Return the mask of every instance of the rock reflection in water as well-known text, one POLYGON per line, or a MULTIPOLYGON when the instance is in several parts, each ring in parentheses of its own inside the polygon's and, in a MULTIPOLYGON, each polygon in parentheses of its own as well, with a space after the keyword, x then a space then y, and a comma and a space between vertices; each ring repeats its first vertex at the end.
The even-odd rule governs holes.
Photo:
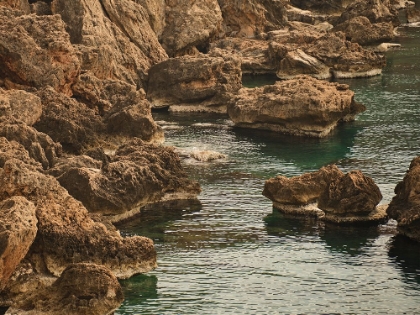
POLYGON ((131 278, 130 280, 121 280, 120 282, 124 290, 125 302, 124 300, 123 306, 129 309, 131 304, 137 307, 147 300, 156 299, 158 298, 158 293, 157 288, 158 278, 154 275, 149 276, 141 274, 131 278))

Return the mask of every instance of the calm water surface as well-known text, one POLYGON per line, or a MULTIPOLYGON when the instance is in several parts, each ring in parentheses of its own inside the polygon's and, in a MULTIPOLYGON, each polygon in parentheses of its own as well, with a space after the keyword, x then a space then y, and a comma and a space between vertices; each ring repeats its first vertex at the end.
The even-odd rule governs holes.
POLYGON ((202 205, 191 205, 182 210, 147 213, 120 228, 123 233, 149 236, 155 241, 159 267, 154 271, 122 282, 126 299, 116 314, 361 314, 420 314, 420 246, 395 235, 395 222, 373 228, 346 228, 320 224, 314 221, 286 218, 272 209, 271 202, 261 195, 265 180, 278 174, 292 176, 315 170, 329 163, 335 163, 344 171, 359 169, 373 178, 380 188, 384 197, 382 202, 387 203, 392 199, 394 187, 403 177, 412 159, 419 154, 420 132, 420 28, 402 27, 399 40, 402 48, 387 53, 388 64, 382 76, 367 79, 339 81, 349 84, 356 94, 356 100, 365 104, 369 110, 359 116, 355 122, 340 126, 334 134, 323 140, 293 138, 269 133, 233 129, 225 116, 197 115, 179 115, 157 112, 154 117, 165 128, 166 144, 174 146, 184 153, 195 150, 213 150, 225 154, 228 158, 210 163, 201 163, 185 160, 185 166, 191 177, 199 181, 203 190, 199 198, 202 205))

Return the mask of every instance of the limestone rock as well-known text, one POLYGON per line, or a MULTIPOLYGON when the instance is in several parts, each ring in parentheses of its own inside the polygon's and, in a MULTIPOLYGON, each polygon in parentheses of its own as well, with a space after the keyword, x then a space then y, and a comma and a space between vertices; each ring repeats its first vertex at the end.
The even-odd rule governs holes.
POLYGON ((6 161, 12 158, 16 158, 22 161, 26 164, 31 166, 35 169, 42 171, 43 169, 41 164, 29 156, 29 152, 26 150, 24 146, 19 143, 15 141, 9 141, 4 137, 0 137, 0 167, 3 167, 6 161))
POLYGON ((353 18, 362 16, 367 17, 370 21, 372 23, 391 22, 396 28, 400 23, 398 16, 398 11, 394 9, 391 5, 389 0, 356 0, 348 5, 345 10, 341 15, 336 24, 340 24, 353 18))
POLYGON ((151 27, 158 37, 158 38, 162 35, 165 25, 165 8, 166 10, 165 0, 135 0, 135 2, 141 5, 147 12, 149 16, 149 23, 151 27))
POLYGON ((285 6, 285 2, 277 0, 268 0, 258 1, 254 0, 238 1, 218 0, 224 19, 223 23, 226 35, 244 38, 253 38, 258 34, 281 28, 287 21, 285 6))
POLYGON ((211 40, 218 37, 221 30, 222 16, 217 0, 165 0, 166 6, 166 22, 164 30, 161 36, 162 45, 170 57, 180 56, 193 53, 197 51, 205 52, 211 40))
POLYGON ((324 220, 339 223, 351 223, 365 220, 378 222, 386 218, 386 214, 385 209, 376 207, 382 199, 382 195, 378 187, 371 178, 366 176, 360 171, 351 171, 345 175, 333 180, 320 196, 318 202, 318 207, 326 213, 324 220))
POLYGON ((24 122, 31 127, 41 117, 42 111, 42 107, 40 99, 35 95, 22 90, 5 90, 0 88, 0 116, 11 116, 24 122))
POLYGON ((334 14, 341 13, 344 9, 346 5, 346 1, 344 0, 290 0, 290 4, 294 6, 304 10, 308 10, 319 13, 328 14, 334 14))
POLYGON ((346 85, 322 81, 308 76, 301 76, 296 79, 277 82, 273 85, 250 89, 246 88, 241 89, 234 104, 229 105, 228 112, 231 119, 237 127, 262 129, 300 136, 323 137, 329 134, 339 122, 353 120, 355 115, 365 110, 364 106, 354 101, 354 93, 346 85))
POLYGON ((114 216, 116 221, 118 217, 126 217, 138 211, 146 204, 159 201, 163 198, 171 195, 175 198, 182 199, 195 199, 200 190, 198 183, 190 181, 181 166, 179 158, 171 149, 143 143, 139 140, 133 140, 118 148, 111 160, 100 168, 98 164, 95 165, 91 162, 84 166, 75 165, 72 161, 63 161, 49 172, 56 176, 61 185, 67 189, 71 195, 82 202, 89 211, 114 216))
POLYGON ((416 23, 420 22, 420 10, 415 8, 416 7, 411 7, 406 9, 406 14, 408 23, 416 23))
POLYGON ((37 220, 35 212, 36 209, 33 203, 28 201, 26 198, 17 196, 0 202, 0 287, 0 291, 2 291, 14 270, 27 253, 36 236, 37 230, 37 220))
POLYGON ((332 181, 345 175, 336 165, 329 165, 315 172, 306 173, 302 175, 289 178, 279 175, 266 181, 264 186, 263 195, 271 200, 276 204, 285 205, 305 205, 316 202, 322 193, 329 185, 332 181))
POLYGON ((39 90, 37 94, 41 99, 43 106, 42 118, 33 126, 38 130, 47 134, 55 141, 60 143, 67 152, 78 153, 87 145, 95 141, 97 134, 105 130, 101 117, 95 113, 95 112, 73 98, 70 98, 62 94, 56 92, 50 88, 39 90))
POLYGON ((80 53, 81 65, 82 70, 89 70, 100 79, 112 79, 121 80, 141 88, 145 83, 150 66, 166 59, 167 55, 159 43, 156 35, 150 27, 149 16, 145 9, 134 1, 125 0, 113 1, 106 0, 102 1, 98 0, 87 1, 83 0, 68 1, 62 0, 53 0, 52 5, 53 13, 60 14, 62 19, 66 24, 66 29, 70 36, 70 40, 80 53))
POLYGON ((70 264, 52 285, 32 293, 31 295, 13 304, 6 313, 9 315, 34 315, 38 314, 53 315, 65 314, 72 315, 97 315, 110 314, 119 307, 124 299, 122 289, 117 279, 110 270, 102 266, 88 263, 70 264))
POLYGON ((53 165, 56 159, 62 155, 62 148, 60 144, 55 142, 47 135, 27 125, 21 121, 16 120, 12 117, 0 117, 0 137, 4 137, 9 141, 15 141, 21 144, 28 152, 30 157, 41 164, 44 169, 47 169, 53 165))
POLYGON ((137 236, 123 238, 115 228, 101 219, 92 219, 84 206, 70 196, 66 190, 53 177, 45 175, 28 166, 21 161, 14 159, 8 159, 0 171, 0 201, 15 196, 23 196, 35 204, 38 223, 38 234, 26 258, 31 262, 38 273, 47 271, 58 277, 69 264, 81 262, 90 262, 108 267, 118 278, 127 278, 135 274, 149 271, 156 267, 156 253, 152 241, 148 238, 137 236))
POLYGON ((376 75, 381 73, 382 69, 385 65, 385 57, 363 48, 359 44, 346 41, 344 33, 340 32, 326 34, 304 50, 307 54, 316 58, 331 68, 335 78, 343 78, 366 77, 376 75))
POLYGON ((210 57, 205 55, 197 57, 184 57, 172 58, 151 68, 149 72, 149 84, 147 97, 154 108, 165 107, 169 107, 173 111, 187 111, 226 112, 226 104, 230 101, 232 94, 237 92, 242 85, 241 79, 242 77, 240 61, 236 58, 232 58, 210 57))
POLYGON ((0 79, 6 80, 11 88, 15 86, 26 86, 38 88, 49 86, 53 87, 57 91, 67 95, 71 95, 71 86, 79 74, 80 64, 75 51, 69 40, 69 36, 65 30, 65 25, 58 15, 47 16, 25 15, 18 16, 17 11, 12 11, 0 5, 0 79))
POLYGON ((30 9, 29 2, 25 0, 3 0, 0 2, 0 6, 2 6, 10 8, 15 10, 19 10, 26 14, 28 14, 30 13, 30 9))
POLYGON ((420 187, 420 157, 416 157, 412 161, 409 168, 402 181, 395 186, 395 195, 388 207, 387 212, 390 217, 398 222, 398 229, 400 233, 405 235, 416 241, 420 242, 420 193, 419 195, 420 187))
POLYGON ((336 26, 332 31, 341 31, 345 33, 347 39, 353 42, 358 43, 361 45, 366 45, 381 42, 391 41, 394 37, 394 28, 391 22, 376 23, 372 24, 367 17, 360 16, 351 19, 347 21, 336 26))

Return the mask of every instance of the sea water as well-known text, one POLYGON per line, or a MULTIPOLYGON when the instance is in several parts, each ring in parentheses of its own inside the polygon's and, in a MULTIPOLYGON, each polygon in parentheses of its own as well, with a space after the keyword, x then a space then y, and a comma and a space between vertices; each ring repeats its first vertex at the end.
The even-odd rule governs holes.
MULTIPOLYGON (((287 218, 272 209, 272 202, 261 195, 265 180, 276 175, 293 176, 316 170, 325 165, 334 163, 345 172, 358 169, 375 180, 383 195, 382 203, 389 203, 393 196, 395 185, 402 180, 411 160, 420 154, 420 28, 400 27, 400 36, 396 41, 402 47, 387 52, 387 65, 382 75, 365 79, 339 80, 354 89, 356 100, 366 105, 367 110, 358 116, 355 122, 340 125, 332 135, 324 139, 308 139, 277 135, 269 132, 235 129, 227 117, 219 115, 155 113, 154 117, 165 129, 166 145, 174 146, 185 158, 192 151, 212 150, 224 154, 226 158, 210 162, 199 162, 187 157, 183 162, 190 177, 200 182, 202 189, 199 199, 201 204, 186 205, 183 210, 149 211, 127 224, 119 227, 123 234, 148 236, 154 240, 158 258, 158 268, 150 273, 121 281, 126 299, 116 314, 373 314, 420 314, 420 245, 396 235, 396 222, 391 220, 387 224, 376 227, 337 227, 310 220, 287 218)), ((245 78, 244 84, 256 85, 260 83, 245 78)), ((262 83, 266 84, 273 78, 264 78, 262 83)))

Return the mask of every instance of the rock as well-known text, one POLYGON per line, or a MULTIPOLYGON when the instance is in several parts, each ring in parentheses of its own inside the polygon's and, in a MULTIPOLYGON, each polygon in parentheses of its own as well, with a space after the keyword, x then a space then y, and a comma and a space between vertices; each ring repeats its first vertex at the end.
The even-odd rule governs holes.
POLYGON ((367 45, 385 41, 390 41, 394 39, 394 27, 391 22, 376 23, 372 24, 367 17, 360 16, 351 19, 343 23, 336 26, 332 31, 341 31, 345 33, 347 39, 353 42, 357 43, 361 45, 367 45))
POLYGON ((161 36, 162 45, 170 57, 180 56, 193 53, 194 55, 197 51, 206 52, 209 44, 212 39, 217 38, 221 30, 222 16, 217 0, 166 0, 166 24, 163 32, 161 36))
POLYGON ((344 78, 367 77, 380 74, 386 62, 385 57, 363 48, 358 43, 351 43, 345 39, 345 34, 341 32, 337 32, 324 35, 307 48, 303 49, 308 55, 316 58, 331 68, 334 78, 344 78))
POLYGON ((302 175, 289 178, 279 175, 266 181, 264 186, 263 195, 273 201, 275 208, 276 204, 283 205, 305 205, 313 203, 317 201, 323 191, 329 186, 330 182, 345 175, 336 165, 329 165, 315 172, 306 173, 302 175))
POLYGON ((280 28, 285 25, 287 19, 285 7, 285 3, 283 1, 275 0, 271 0, 258 1, 254 0, 238 1, 218 0, 224 19, 223 21, 224 31, 227 36, 232 36, 244 38, 254 38, 256 35, 280 28))
POLYGON ((344 9, 346 5, 345 0, 313 0, 307 1, 309 0, 290 0, 290 4, 298 8, 324 14, 334 14, 341 13, 344 9))
POLYGON ((391 0, 390 3, 392 7, 396 10, 399 10, 413 6, 415 6, 415 2, 414 1, 402 0, 391 0))
POLYGON ((158 38, 162 35, 165 25, 165 8, 166 10, 165 0, 135 0, 135 2, 141 5, 147 12, 149 16, 149 22, 151 27, 158 37, 158 38))
POLYGON ((397 184, 395 188, 395 195, 391 201, 387 210, 388 215, 391 219, 395 219, 398 223, 398 229, 399 233, 403 234, 412 239, 420 243, 420 193, 419 195, 420 187, 420 157, 416 157, 412 161, 402 181, 397 184))
POLYGON ((318 200, 318 207, 325 212, 324 220, 341 224, 341 223, 374 222, 376 223, 384 221, 387 217, 386 212, 386 207, 377 207, 382 198, 382 195, 378 187, 371 178, 366 176, 360 171, 351 171, 345 175, 332 180, 329 185, 320 196, 318 200))
POLYGON ((25 256, 34 240, 37 232, 37 219, 35 213, 35 208, 34 204, 23 197, 16 196, 9 199, 4 200, 0 202, 0 292, 4 289, 10 277, 20 262, 25 256))
POLYGON ((124 81, 139 88, 144 86, 147 79, 147 71, 153 65, 166 59, 167 55, 159 43, 156 35, 150 26, 148 13, 142 6, 131 0, 106 1, 92 0, 94 1, 78 0, 73 1, 55 0, 52 3, 52 13, 61 15, 62 20, 66 23, 66 29, 70 36, 70 40, 80 53, 81 65, 82 70, 90 70, 98 79, 111 79, 124 81))
POLYGON ((95 113, 95 112, 73 98, 70 98, 62 94, 56 92, 50 88, 39 90, 37 94, 41 99, 43 106, 42 118, 33 126, 38 130, 47 134, 56 142, 60 142, 66 152, 80 153, 83 148, 90 144, 96 142, 97 134, 105 130, 101 117, 95 113))
POLYGON ((374 50, 375 52, 382 53, 386 52, 392 48, 397 48, 401 47, 401 44, 395 43, 383 43, 374 48, 374 50))
POLYGON ((122 289, 117 279, 110 270, 102 266, 88 263, 70 264, 52 285, 37 291, 15 303, 10 307, 6 313, 8 315, 33 315, 37 314, 54 315, 64 314, 73 315, 95 315, 110 314, 118 308, 124 299, 122 289))
POLYGON ((301 76, 296 79, 277 82, 273 85, 256 88, 241 88, 234 104, 228 106, 228 113, 236 127, 262 129, 300 136, 323 137, 329 134, 339 122, 353 120, 355 115, 365 110, 364 106, 354 101, 354 92, 350 90, 347 85, 322 81, 308 76, 301 76))
POLYGON ((33 13, 40 16, 47 15, 52 15, 51 7, 49 3, 41 1, 37 1, 35 2, 30 4, 30 9, 32 14, 33 13))
POLYGON ((40 88, 48 86, 53 87, 56 91, 67 95, 71 95, 71 86, 79 74, 80 64, 75 51, 69 40, 69 36, 65 30, 65 25, 58 15, 47 16, 25 15, 19 16, 18 11, 13 11, 0 5, 0 80, 6 80, 10 88, 25 86, 40 88))
POLYGON ((389 0, 356 0, 348 5, 345 10, 337 21, 337 24, 340 24, 353 18, 363 16, 368 18, 371 23, 391 22, 395 27, 401 24, 400 23, 398 15, 398 11, 394 9, 391 5, 389 0))
MULTIPOLYGON (((81 201, 89 211, 113 216, 113 220, 117 221, 139 212, 140 208, 150 203, 157 202, 164 198, 168 200, 171 195, 173 199, 195 199, 200 190, 198 183, 190 181, 182 169, 179 158, 172 149, 146 144, 137 139, 129 142, 118 149, 107 164, 103 165, 99 169, 99 163, 90 161, 84 166, 75 165, 74 159, 57 163, 56 167, 49 172, 55 175, 62 186, 75 198, 81 201)), ((77 161, 81 160, 80 156, 77 161)))
POLYGON ((29 152, 19 143, 15 141, 9 141, 4 137, 0 137, 0 167, 3 167, 5 162, 9 159, 16 158, 22 161, 26 164, 31 166, 35 169, 39 171, 43 171, 42 165, 29 156, 29 152))
POLYGON ((235 58, 231 58, 211 57, 202 55, 198 57, 181 57, 169 59, 151 68, 149 72, 149 83, 147 97, 151 103, 153 108, 170 107, 170 111, 192 111, 215 112, 226 113, 226 104, 231 100, 232 94, 236 93, 242 85, 242 78, 239 59, 235 58))
POLYGON ((19 10, 26 14, 28 14, 30 13, 30 9, 29 2, 25 0, 3 0, 0 2, 0 6, 2 6, 10 8, 15 10, 19 10))
POLYGON ((327 79, 331 78, 330 68, 323 63, 317 59, 313 57, 308 55, 300 49, 293 51, 289 51, 285 57, 281 61, 278 69, 276 73, 277 77, 284 80, 291 79, 297 76, 297 75, 306 74, 310 75, 318 79, 327 79))
POLYGON ((296 7, 291 6, 287 6, 287 20, 289 21, 305 23, 314 25, 319 23, 326 22, 328 17, 322 14, 317 14, 316 12, 307 10, 303 10, 296 7))
POLYGON ((156 267, 156 253, 152 241, 148 238, 137 236, 123 238, 115 228, 103 219, 91 217, 85 207, 68 194, 66 190, 53 177, 42 174, 31 167, 16 159, 8 159, 0 171, 0 201, 16 196, 24 196, 36 206, 36 213, 38 221, 38 234, 26 257, 37 272, 43 272, 58 276, 72 263, 89 262, 106 266, 119 278, 127 278, 135 274, 149 271, 156 267))
POLYGON ((223 154, 215 151, 209 150, 200 150, 196 149, 191 152, 190 157, 200 162, 209 162, 221 159, 225 159, 226 157, 227 156, 223 154))
POLYGON ((406 9, 406 15, 408 23, 416 23, 420 22, 420 10, 415 8, 416 7, 411 7, 406 9))
POLYGON ((42 112, 41 100, 35 95, 22 90, 5 90, 0 88, 0 116, 11 116, 22 121, 28 125, 31 126, 37 122, 41 116, 42 112))
POLYGON ((32 127, 26 125, 26 124, 11 117, 0 117, 0 137, 4 137, 9 141, 15 141, 21 144, 28 152, 30 157, 41 164, 44 169, 47 169, 52 166, 57 158, 61 156, 62 152, 62 148, 60 144, 55 142, 47 135, 38 131, 32 127))

